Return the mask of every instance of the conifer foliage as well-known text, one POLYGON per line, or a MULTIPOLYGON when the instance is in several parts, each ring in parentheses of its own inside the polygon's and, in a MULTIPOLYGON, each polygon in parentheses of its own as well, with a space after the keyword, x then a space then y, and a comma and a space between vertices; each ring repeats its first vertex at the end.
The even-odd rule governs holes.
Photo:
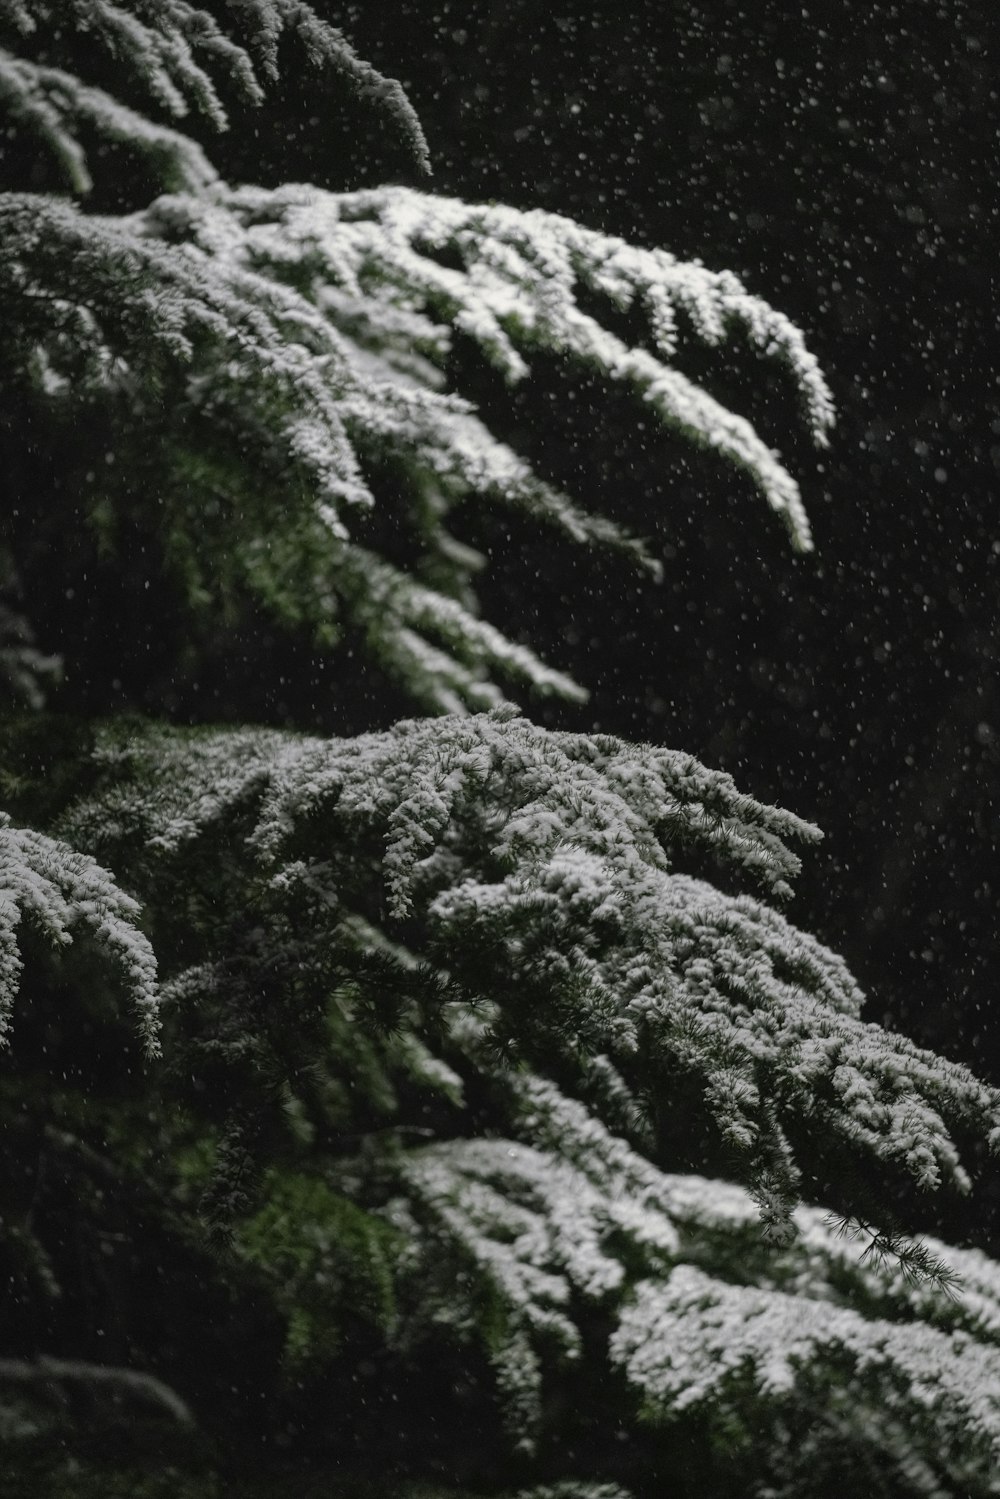
POLYGON ((812 542, 796 483, 751 426, 681 370, 685 341, 742 336, 791 371, 818 442, 833 420, 828 389, 797 328, 725 275, 630 246, 552 215, 473 206, 400 186, 337 194, 308 187, 229 187, 181 119, 226 127, 229 96, 258 104, 289 48, 373 101, 424 167, 428 148, 405 94, 299 0, 235 0, 206 9, 176 0, 0 0, 0 93, 17 139, 49 149, 59 184, 0 193, 5 443, 13 496, 3 534, 4 819, 0 828, 0 1090, 2 1105, 0 1440, 26 1492, 212 1495, 328 1492, 422 1495, 517 1492, 525 1499, 642 1499, 669 1473, 678 1492, 826 1496, 850 1481, 883 1495, 993 1494, 1000 1446, 1000 1271, 980 1253, 905 1237, 870 1204, 971 1188, 969 1160, 1000 1143, 1000 1095, 958 1067, 862 1020, 863 998, 841 960, 779 913, 815 829, 677 752, 536 727, 504 698, 507 685, 579 698, 581 687, 479 616, 471 583, 481 559, 448 529, 459 501, 515 507, 586 545, 620 548, 653 571, 656 562, 612 521, 585 512, 493 434, 451 383, 459 343, 519 382, 543 352, 623 387, 668 427, 749 475, 803 550, 812 542), (91 555, 128 565, 139 540, 157 604, 232 627, 255 609, 329 653, 347 640, 433 716, 347 739, 231 724, 186 728, 130 717, 44 716, 58 644, 68 684, 94 666, 33 611, 47 573, 71 591, 91 555), (120 149, 141 160, 162 196, 109 209, 96 164, 120 149), (83 75, 111 61, 148 115, 83 75), (94 470, 89 429, 114 442, 114 472, 94 470), (371 520, 382 511, 411 538, 404 557, 371 520))
MULTIPOLYGON (((641 547, 604 518, 588 516, 489 431, 446 378, 455 337, 471 342, 511 382, 525 378, 533 350, 554 354, 634 391, 646 410, 747 473, 786 524, 796 548, 812 546, 798 485, 746 419, 728 410, 676 365, 680 332, 714 344, 737 333, 787 366, 799 387, 811 431, 822 443, 832 420, 830 393, 797 328, 727 275, 589 231, 555 215, 467 205, 399 187, 336 195, 305 187, 229 189, 215 177, 202 148, 170 128, 136 126, 134 112, 56 69, 10 55, 7 94, 17 130, 50 146, 70 189, 89 187, 87 138, 97 151, 125 142, 170 193, 125 215, 85 212, 64 194, 6 193, 0 208, 3 254, 0 289, 11 330, 1 377, 30 425, 73 434, 98 420, 114 449, 126 429, 134 438, 124 475, 95 472, 93 455, 68 442, 59 482, 74 493, 87 529, 107 548, 124 549, 151 531, 165 571, 189 607, 226 616, 247 596, 285 626, 301 626, 326 648, 352 630, 372 660, 424 705, 441 711, 490 707, 503 698, 496 676, 547 693, 579 697, 580 687, 477 617, 469 583, 482 559, 447 532, 448 512, 466 496, 524 510, 582 540, 623 547, 656 571, 641 547), (407 567, 365 542, 365 525, 380 508, 412 537, 407 567), (633 346, 587 310, 596 297, 612 315, 637 314, 646 325, 646 341, 633 346)), ((255 100, 284 29, 300 34, 312 59, 346 72, 387 106, 422 162, 426 147, 400 89, 354 60, 343 40, 301 5, 232 6, 246 28, 247 51, 191 6, 72 6, 87 34, 127 62, 145 90, 175 116, 196 108, 219 126, 226 117, 210 68, 255 100)), ((16 557, 25 585, 65 542, 55 530, 38 530, 26 489, 39 481, 28 461, 16 557)), ((71 32, 48 7, 36 7, 46 58, 71 32)), ((23 29, 36 10, 10 12, 23 29)))

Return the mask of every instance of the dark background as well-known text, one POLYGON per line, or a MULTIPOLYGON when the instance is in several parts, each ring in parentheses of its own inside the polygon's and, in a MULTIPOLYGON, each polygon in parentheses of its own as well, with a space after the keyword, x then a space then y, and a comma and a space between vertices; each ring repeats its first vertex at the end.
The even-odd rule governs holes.
MULTIPOLYGON (((513 397, 472 366, 461 372, 492 422, 584 501, 628 520, 667 562, 662 586, 495 517, 468 516, 467 529, 492 555, 482 589, 487 615, 571 668, 593 693, 585 710, 527 707, 538 718, 679 745, 732 772, 742 787, 819 822, 828 838, 808 859, 791 916, 845 954, 871 996, 870 1014, 1000 1080, 1000 1020, 992 1009, 998 963, 995 857, 1000 716, 995 668, 1000 418, 992 285, 998 108, 985 11, 962 3, 878 5, 611 4, 387 0, 328 11, 366 57, 403 80, 430 136, 437 192, 564 212, 591 226, 727 269, 800 323, 834 386, 839 416, 830 451, 817 456, 805 439, 788 377, 733 345, 709 357, 692 345, 681 362, 754 420, 800 478, 816 534, 816 554, 797 559, 750 485, 641 422, 642 412, 552 367, 513 397)), ((301 72, 253 143, 226 163, 233 176, 314 179, 335 188, 416 177, 384 128, 337 101, 305 104, 301 72)))

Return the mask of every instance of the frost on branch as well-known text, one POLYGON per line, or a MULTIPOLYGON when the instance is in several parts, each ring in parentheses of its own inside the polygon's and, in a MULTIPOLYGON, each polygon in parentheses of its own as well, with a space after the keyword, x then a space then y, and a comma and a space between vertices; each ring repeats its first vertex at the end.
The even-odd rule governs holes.
POLYGON ((429 1312, 438 1321, 474 1321, 474 1315, 456 1291, 456 1262, 469 1268, 474 1303, 488 1296, 492 1302, 488 1348, 509 1423, 522 1440, 530 1439, 541 1406, 544 1363, 557 1366, 580 1358, 583 1343, 575 1320, 574 1297, 598 1304, 624 1288, 626 1269, 609 1244, 627 1245, 649 1265, 665 1268, 678 1247, 677 1233, 666 1215, 644 1207, 610 1184, 593 1185, 582 1173, 557 1157, 504 1140, 467 1140, 411 1152, 401 1173, 412 1213, 431 1252, 417 1263, 429 1312), (439 1278, 430 1268, 437 1261, 439 1278))
POLYGON ((470 337, 509 380, 528 374, 527 356, 535 349, 558 352, 637 393, 663 421, 747 471, 774 509, 782 513, 796 547, 809 549, 811 536, 796 485, 746 421, 727 411, 670 365, 678 349, 678 315, 683 313, 700 339, 714 345, 736 330, 787 365, 800 388, 813 437, 822 444, 833 418, 832 400, 816 361, 791 321, 745 291, 735 276, 680 262, 663 250, 643 250, 545 211, 522 212, 502 205, 477 206, 397 188, 338 196, 292 186, 273 193, 243 188, 225 201, 244 231, 239 239, 210 221, 192 225, 192 236, 218 249, 221 231, 238 260, 279 277, 295 268, 311 277, 311 296, 335 318, 353 310, 359 331, 368 323, 382 352, 391 354, 391 343, 379 329, 379 305, 389 314, 416 309, 434 319, 425 329, 425 344, 440 347, 440 328, 450 326, 470 337), (652 351, 629 347, 581 308, 576 289, 605 295, 620 312, 635 308, 646 313, 652 351))
MULTIPOLYGON (((77 32, 95 40, 161 110, 176 119, 199 113, 218 130, 227 128, 226 89, 243 103, 262 104, 265 84, 278 78, 278 46, 287 35, 297 39, 313 66, 340 74, 355 93, 371 97, 398 129, 421 167, 429 171, 428 147, 419 122, 401 86, 358 57, 345 38, 301 0, 227 0, 226 9, 235 24, 235 37, 208 10, 181 0, 0 0, 0 26, 20 39, 37 40, 55 51, 77 32)), ((40 137, 54 151, 74 192, 88 192, 92 182, 76 128, 83 122, 107 139, 128 141, 137 149, 156 158, 165 147, 182 157, 187 149, 193 163, 205 160, 191 141, 178 148, 179 137, 145 121, 104 94, 56 69, 20 62, 0 50, 0 99, 18 124, 40 137)), ((188 185, 204 186, 215 177, 209 168, 188 185)))
MULTIPOLYGON (((745 1419, 761 1419, 782 1407, 801 1408, 804 1387, 851 1382, 853 1402, 869 1401, 867 1418, 891 1429, 896 1419, 906 1428, 910 1442, 928 1446, 944 1464, 972 1451, 995 1463, 1000 1455, 1000 1348, 975 1344, 963 1333, 949 1334, 925 1325, 866 1318, 848 1309, 798 1295, 728 1283, 689 1265, 676 1267, 665 1282, 642 1282, 611 1341, 611 1356, 643 1394, 648 1419, 661 1419, 700 1407, 710 1408, 714 1416, 736 1407, 745 1419)), ((855 1424, 862 1425, 862 1411, 855 1412, 855 1424)))
MULTIPOLYGON (((813 435, 822 442, 833 415, 827 387, 797 328, 727 275, 589 231, 553 214, 476 206, 396 188, 338 195, 310 188, 218 188, 159 199, 145 212, 121 218, 85 216, 65 201, 9 193, 0 203, 0 294, 10 325, 8 374, 46 421, 75 422, 96 402, 136 444, 139 481, 123 494, 81 485, 81 502, 106 538, 131 515, 161 536, 164 565, 195 607, 220 609, 249 593, 286 627, 307 628, 325 649, 351 627, 383 669, 425 705, 441 712, 488 708, 504 700, 497 677, 546 693, 580 697, 580 688, 478 617, 470 581, 483 560, 448 532, 448 513, 466 497, 521 510, 580 541, 621 549, 656 572, 644 549, 605 518, 587 515, 489 431, 466 401, 446 388, 447 357, 457 331, 513 381, 525 377, 533 352, 551 351, 629 391, 686 440, 707 446, 748 475, 786 522, 796 548, 812 546, 797 484, 745 419, 726 409, 674 366, 679 320, 710 344, 738 333, 788 367, 800 389, 813 435), (366 517, 375 505, 395 513, 402 503, 415 543, 405 568, 365 544, 366 517), (629 346, 582 308, 578 291, 645 314, 649 346, 629 346)), ((203 166, 162 135, 157 139, 178 172, 197 175, 203 166)), ((43 112, 52 94, 39 75, 32 98, 43 112)))
MULTIPOLYGON (((302 1219, 280 1212, 282 1253, 307 1269, 337 1243, 342 1201, 365 1217, 364 1242, 383 1225, 396 1248, 384 1265, 387 1354, 409 1369, 440 1358, 481 1370, 523 1461, 541 1460, 567 1391, 598 1389, 627 1425, 637 1414, 662 1434, 714 1431, 723 1450, 775 1483, 805 1457, 820 1474, 860 1454, 896 1476, 899 1493, 986 1495, 1000 1433, 1000 1278, 983 1255, 918 1241, 924 1264, 942 1260, 962 1284, 955 1300, 905 1272, 917 1255, 875 1263, 864 1240, 838 1233, 819 1210, 795 1205, 799 1138, 838 1156, 871 1157, 928 1185, 965 1182, 950 1131, 995 1132, 999 1099, 965 1071, 859 1021, 860 996, 840 961, 751 894, 725 894, 689 867, 780 898, 798 866, 788 842, 817 835, 790 814, 758 804, 687 756, 598 736, 547 732, 503 712, 401 724, 391 731, 339 742, 262 730, 105 732, 97 751, 97 789, 67 814, 62 831, 128 877, 163 930, 183 930, 182 959, 164 986, 171 1039, 212 1104, 217 1156, 207 1195, 244 1246, 275 1205, 247 1199, 255 1111, 301 1167, 302 1219), (668 1113, 678 1067, 694 1079, 721 1131, 735 1143, 744 1187, 667 1171, 649 1103, 668 1113), (236 1115, 218 1114, 224 1099, 247 1100, 236 1115)), ((295 1357, 321 1361, 339 1311, 335 1278, 285 1307, 295 1357)), ((269 1234, 252 1238, 261 1266, 274 1271, 269 1234)))
POLYGON ((70 944, 74 929, 87 929, 119 970, 129 993, 147 1055, 154 1055, 160 1050, 155 958, 146 938, 136 927, 139 905, 116 886, 113 876, 89 858, 58 841, 30 829, 13 827, 5 814, 0 814, 0 1044, 7 1045, 11 1014, 22 968, 17 942, 17 929, 23 917, 54 945, 70 944))
POLYGON ((480 1340, 495 1367, 498 1392, 521 1444, 537 1439, 553 1399, 577 1361, 594 1313, 611 1329, 605 1354, 631 1387, 645 1422, 670 1430, 697 1416, 716 1427, 734 1462, 743 1442, 756 1467, 772 1474, 787 1465, 805 1432, 818 1470, 871 1446, 906 1478, 903 1492, 934 1494, 942 1477, 983 1494, 1000 1440, 1000 1275, 984 1256, 927 1242, 962 1277, 962 1294, 952 1300, 900 1274, 873 1267, 860 1244, 835 1233, 816 1209, 795 1209, 796 1238, 779 1251, 762 1244, 757 1207, 747 1192, 733 1185, 661 1172, 550 1083, 521 1071, 501 1075, 513 1138, 455 1141, 412 1151, 401 1165, 405 1194, 387 1210, 393 1222, 408 1222, 416 1251, 411 1272, 428 1322, 449 1325, 459 1340, 480 1340))
POLYGON ((739 1161, 774 1232, 781 1236, 799 1191, 795 1139, 879 1161, 926 1188, 969 1185, 952 1136, 955 1129, 999 1136, 1000 1098, 967 1071, 859 1019, 861 996, 841 960, 754 896, 727 893, 674 867, 677 860, 717 866, 780 897, 799 864, 785 839, 816 834, 792 815, 758 804, 686 756, 597 736, 545 732, 502 711, 484 717, 403 723, 384 734, 331 742, 251 730, 185 735, 151 731, 131 744, 105 746, 110 789, 77 809, 67 823, 70 836, 113 864, 117 847, 145 847, 146 880, 200 848, 215 848, 239 826, 245 849, 245 879, 278 881, 321 860, 333 937, 347 913, 376 920, 384 934, 494 1008, 493 1039, 541 1071, 556 1070, 586 1092, 594 1055, 606 1058, 639 1111, 646 1100, 668 1096, 678 1069, 701 1091, 706 1109, 739 1161))
POLYGON ((200 193, 218 181, 216 172, 198 144, 176 130, 147 119, 102 90, 86 84, 69 72, 18 58, 0 46, 0 103, 18 123, 31 129, 50 148, 74 192, 85 194, 94 186, 85 155, 75 130, 82 123, 97 131, 107 141, 126 144, 140 152, 155 167, 162 187, 200 193))
MULTIPOLYGON (((502 681, 577 699, 581 688, 478 617, 471 579, 484 560, 448 531, 449 512, 466 496, 521 509, 579 541, 620 548, 656 572, 641 546, 604 517, 587 515, 488 430, 465 400, 447 389, 449 354, 457 333, 512 380, 524 378, 534 352, 555 353, 627 390, 685 439, 708 446, 748 475, 785 520, 795 547, 810 547, 809 528, 795 482, 746 420, 725 408, 677 367, 680 327, 711 344, 738 332, 789 367, 802 395, 810 428, 820 443, 833 417, 829 392, 797 329, 732 278, 589 231, 555 215, 467 205, 398 188, 337 195, 305 187, 228 190, 201 149, 175 126, 190 111, 225 126, 225 90, 259 103, 286 33, 382 105, 426 162, 426 145, 402 89, 356 57, 343 37, 298 0, 232 0, 223 19, 183 0, 0 0, 0 106, 51 149, 76 193, 92 185, 84 140, 129 144, 178 195, 122 218, 88 216, 52 196, 5 194, 0 205, 0 297, 8 333, 1 374, 30 409, 30 429, 91 430, 97 413, 129 455, 120 481, 97 484, 85 458, 75 479, 67 457, 61 489, 107 551, 126 541, 130 525, 160 538, 159 563, 190 606, 230 618, 252 599, 285 629, 304 630, 325 650, 353 631, 370 657, 422 704, 437 711, 482 710, 503 701, 502 681), (122 65, 173 123, 147 119, 59 64, 61 43, 81 31, 122 65), (365 542, 366 517, 376 503, 413 536, 403 566, 365 542), (633 347, 584 310, 595 298, 642 317, 648 336, 633 347)), ((46 535, 57 546, 65 519, 55 515, 46 535)))

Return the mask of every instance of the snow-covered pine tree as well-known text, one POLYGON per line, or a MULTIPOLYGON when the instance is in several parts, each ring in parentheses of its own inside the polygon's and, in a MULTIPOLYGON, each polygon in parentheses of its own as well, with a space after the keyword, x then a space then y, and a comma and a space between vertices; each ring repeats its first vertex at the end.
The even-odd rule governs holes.
POLYGON ((665 423, 749 473, 803 549, 810 533, 795 483, 752 428, 679 370, 679 332, 713 342, 739 331, 792 370, 818 440, 832 420, 827 388, 798 331, 734 280, 545 215, 467 205, 398 187, 335 195, 308 188, 229 188, 176 120, 189 111, 224 126, 227 90, 257 103, 287 43, 373 99, 423 162, 427 149, 406 97, 299 0, 235 0, 211 9, 171 0, 1 0, 3 97, 18 140, 47 147, 66 189, 0 194, 5 452, 12 498, 4 522, 4 675, 25 706, 4 713, 0 1008, 4 1037, 0 1436, 23 1492, 205 1496, 319 1492, 435 1495, 519 1490, 542 1499, 620 1499, 621 1493, 828 1495, 850 1480, 874 1495, 993 1494, 1000 1437, 1000 1273, 982 1254, 901 1237, 884 1215, 892 1195, 969 1187, 959 1148, 1000 1142, 1000 1097, 967 1072, 861 1020, 861 996, 841 961, 777 913, 814 828, 749 798, 684 754, 535 727, 504 700, 504 684, 571 696, 581 689, 479 617, 470 583, 481 561, 447 529, 460 500, 506 505, 654 565, 614 524, 584 513, 492 434, 449 384, 456 337, 519 381, 539 350, 625 386, 665 423), (51 631, 38 602, 79 587, 95 558, 133 569, 138 548, 154 612, 168 602, 197 642, 258 612, 330 653, 347 641, 438 717, 342 740, 227 723, 188 730, 100 711, 108 703, 85 643, 51 631), (167 190, 150 204, 80 207, 121 152, 167 190), (172 124, 160 123, 82 76, 108 59, 172 124), (60 649, 73 713, 44 714, 37 702, 60 649))

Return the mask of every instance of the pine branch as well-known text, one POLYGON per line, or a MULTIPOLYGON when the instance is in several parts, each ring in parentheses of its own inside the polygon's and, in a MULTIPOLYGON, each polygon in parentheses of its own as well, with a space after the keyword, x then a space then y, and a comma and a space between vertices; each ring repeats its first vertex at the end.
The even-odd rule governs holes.
POLYGON ((87 85, 71 73, 22 59, 0 47, 0 108, 5 108, 21 126, 31 129, 53 152, 73 193, 85 195, 94 187, 84 151, 77 136, 77 127, 82 123, 97 131, 104 140, 124 144, 139 151, 156 170, 163 189, 201 193, 218 183, 218 175, 198 144, 171 128, 152 122, 98 88, 87 85))
POLYGON ((147 939, 136 925, 140 906, 118 888, 111 873, 64 843, 28 829, 13 827, 7 814, 0 814, 0 1046, 7 1046, 12 1011, 22 969, 15 933, 23 916, 56 947, 71 943, 74 929, 87 929, 118 969, 130 997, 147 1057, 159 1054, 159 1029, 155 958, 147 939))
POLYGON ((861 1263, 871 1265, 876 1272, 897 1270, 909 1286, 918 1287, 926 1284, 948 1297, 957 1298, 962 1284, 962 1277, 955 1267, 923 1241, 911 1239, 897 1230, 883 1225, 875 1225, 855 1215, 829 1215, 827 1222, 840 1237, 850 1237, 862 1242, 861 1263))
POLYGON ((798 865, 784 839, 815 836, 814 828, 738 794, 730 781, 665 750, 634 750, 609 737, 548 733, 502 712, 477 718, 404 723, 385 734, 330 742, 255 730, 187 736, 154 731, 123 746, 106 740, 110 790, 75 810, 65 822, 69 836, 113 862, 115 842, 129 835, 146 843, 149 872, 212 847, 237 818, 249 829, 245 879, 258 880, 254 857, 273 879, 287 860, 300 861, 303 838, 330 864, 340 899, 366 915, 379 885, 389 901, 384 926, 497 1009, 496 1032, 513 1043, 513 1054, 577 1071, 579 1056, 606 1055, 637 1097, 660 1086, 665 1069, 679 1066, 697 1081, 721 1135, 735 1150, 777 1230, 799 1195, 798 1170, 785 1130, 806 1123, 816 1143, 882 1162, 927 1188, 969 1186, 951 1133, 971 1129, 1000 1142, 1000 1096, 969 1072, 859 1019, 862 997, 842 961, 752 895, 725 895, 706 882, 671 871, 672 853, 678 837, 779 894, 798 865), (115 786, 126 764, 132 781, 115 786))
MULTIPOLYGON (((422 171, 430 172, 429 152, 422 127, 401 85, 358 56, 340 32, 321 19, 304 0, 227 0, 227 8, 238 23, 237 37, 247 37, 247 46, 225 33, 208 9, 180 0, 7 0, 0 8, 0 21, 24 37, 43 30, 57 47, 79 33, 97 41, 117 63, 123 65, 157 105, 178 120, 196 111, 220 131, 228 127, 229 117, 219 85, 221 80, 245 102, 259 106, 265 98, 263 79, 273 83, 278 75, 278 47, 285 36, 297 38, 312 66, 341 75, 356 94, 371 98, 399 131, 422 171)), ((84 152, 74 128, 79 119, 113 139, 127 139, 126 121, 136 125, 132 144, 155 155, 169 149, 176 165, 187 165, 194 191, 215 180, 196 145, 140 118, 62 71, 19 62, 0 78, 0 101, 52 148, 67 169, 71 187, 79 193, 89 190, 90 178, 84 152)))
MULTIPOLYGON (((132 511, 160 537, 165 566, 195 607, 222 612, 236 595, 257 598, 286 629, 306 626, 327 650, 347 625, 358 631, 371 657, 422 704, 439 712, 489 708, 504 699, 496 678, 522 682, 535 692, 580 699, 581 688, 476 616, 469 582, 480 560, 447 533, 447 514, 466 496, 522 511, 583 543, 618 549, 655 574, 646 549, 605 518, 588 516, 489 432, 465 401, 441 388, 452 333, 472 338, 511 380, 524 377, 532 351, 551 351, 626 387, 687 440, 707 445, 748 475, 785 519, 796 547, 808 550, 811 536, 796 484, 744 419, 725 410, 672 366, 673 344, 664 330, 667 309, 685 310, 699 335, 713 342, 738 329, 790 368, 818 442, 831 421, 830 395, 796 328, 729 278, 587 231, 558 216, 470 206, 397 189, 337 196, 303 188, 215 190, 208 196, 161 197, 147 212, 120 219, 89 217, 57 199, 11 194, 0 200, 0 295, 10 330, 5 376, 46 422, 73 426, 102 410, 148 477, 135 494, 79 483, 79 502, 110 540, 132 511), (387 500, 371 477, 388 465, 416 499, 417 565, 404 571, 360 541, 366 513, 387 500), (628 347, 580 309, 576 285, 648 308, 658 353, 628 347), (215 516, 211 541, 205 535, 205 498, 215 516), (459 255, 461 270, 440 263, 443 253, 459 255), (419 580, 432 562, 437 587, 419 580)), ((132 128, 103 97, 11 60, 12 75, 57 135, 69 127, 53 100, 94 115, 110 111, 112 134, 132 128)), ((200 176, 208 165, 166 132, 146 136, 173 171, 200 176)))

